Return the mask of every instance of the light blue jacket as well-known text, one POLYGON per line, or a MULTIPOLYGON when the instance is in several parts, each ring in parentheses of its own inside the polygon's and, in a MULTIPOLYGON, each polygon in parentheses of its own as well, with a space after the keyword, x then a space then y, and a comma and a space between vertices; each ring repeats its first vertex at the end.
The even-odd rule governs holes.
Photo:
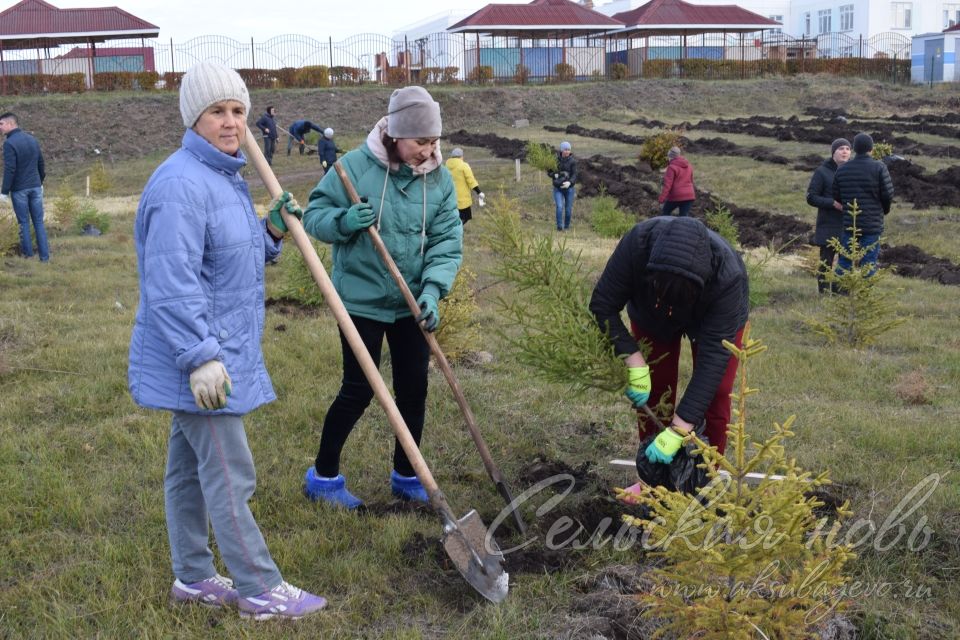
POLYGON ((133 399, 142 407, 206 414, 242 415, 276 398, 264 364, 260 343, 264 327, 264 262, 277 256, 283 246, 268 235, 264 221, 257 218, 247 186, 239 172, 246 163, 242 153, 235 157, 219 151, 191 129, 183 136, 182 147, 159 166, 145 187, 137 210, 134 235, 138 262, 140 299, 130 344, 128 382, 133 399), (198 366, 212 359, 222 360, 232 381, 232 392, 225 409, 209 412, 198 408, 189 387, 189 374, 198 366))

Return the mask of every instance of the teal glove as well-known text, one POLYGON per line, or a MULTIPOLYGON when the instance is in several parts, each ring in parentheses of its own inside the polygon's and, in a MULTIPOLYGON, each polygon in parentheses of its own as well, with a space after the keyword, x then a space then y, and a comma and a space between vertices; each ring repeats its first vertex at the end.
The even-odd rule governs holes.
POLYGON ((376 215, 370 203, 366 202, 362 202, 352 205, 342 217, 339 222, 340 229, 344 234, 349 235, 365 229, 371 226, 376 221, 376 215))
POLYGON ((302 219, 303 213, 301 208, 290 192, 284 191, 280 196, 272 201, 269 208, 268 218, 271 225, 283 234, 287 234, 288 230, 280 210, 284 207, 288 213, 300 220, 302 219))
POLYGON ((651 388, 651 384, 650 371, 648 366, 632 367, 628 368, 629 385, 623 394, 632 402, 634 408, 639 409, 646 404, 649 399, 651 388))
POLYGON ((439 317, 438 300, 439 290, 434 284, 426 284, 417 302, 421 310, 420 314, 416 319, 418 323, 423 323, 423 327, 426 331, 431 332, 435 331, 439 324, 439 317))
POLYGON ((652 463, 670 464, 683 443, 684 437, 676 432, 671 428, 666 428, 649 444, 645 451, 646 458, 652 463))

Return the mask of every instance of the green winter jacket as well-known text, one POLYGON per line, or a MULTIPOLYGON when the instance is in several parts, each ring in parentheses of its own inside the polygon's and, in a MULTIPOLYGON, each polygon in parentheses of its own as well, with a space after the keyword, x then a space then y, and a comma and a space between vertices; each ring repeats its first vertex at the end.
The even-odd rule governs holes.
MULTIPOLYGON (((387 120, 383 119, 368 136, 367 142, 339 159, 359 195, 367 197, 378 217, 379 233, 415 297, 419 297, 425 287, 434 288, 441 298, 449 292, 462 260, 462 227, 457 208, 455 189, 449 171, 442 165, 439 150, 415 170, 405 163, 387 173, 387 156, 379 137, 387 120)), ((304 229, 318 240, 332 244, 333 262, 332 282, 350 314, 387 323, 412 315, 399 289, 375 250, 366 231, 344 234, 339 223, 351 203, 336 171, 329 171, 311 193, 303 218, 304 229)))

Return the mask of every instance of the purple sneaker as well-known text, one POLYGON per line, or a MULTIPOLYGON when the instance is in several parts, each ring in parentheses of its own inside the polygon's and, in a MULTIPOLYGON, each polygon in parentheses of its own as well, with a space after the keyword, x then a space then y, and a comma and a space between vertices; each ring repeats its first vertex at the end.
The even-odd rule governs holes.
POLYGON ((253 597, 239 598, 238 605, 241 617, 257 620, 266 620, 275 617, 291 619, 297 619, 318 612, 327 606, 327 602, 325 598, 311 594, 284 581, 279 585, 271 590, 253 597))
POLYGON ((186 584, 176 578, 171 590, 171 600, 176 603, 196 603, 207 607, 216 608, 236 605, 238 598, 238 593, 233 587, 233 581, 216 573, 215 575, 202 581, 186 584))

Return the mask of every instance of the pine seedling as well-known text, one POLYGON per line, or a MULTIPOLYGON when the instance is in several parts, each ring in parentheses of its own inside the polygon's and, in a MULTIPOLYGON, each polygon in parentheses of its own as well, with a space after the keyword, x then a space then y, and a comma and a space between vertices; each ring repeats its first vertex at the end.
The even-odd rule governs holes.
POLYGON ((439 303, 439 311, 440 323, 435 335, 439 344, 448 360, 456 362, 479 349, 480 334, 476 319, 479 311, 473 288, 476 276, 472 270, 462 266, 458 272, 450 291, 439 303))
POLYGON ((499 331, 519 363, 529 367, 544 379, 563 384, 578 392, 597 389, 621 393, 627 384, 627 371, 607 335, 602 332, 588 306, 592 291, 579 253, 568 252, 563 241, 555 242, 552 238, 528 235, 520 224, 519 203, 500 193, 491 198, 490 213, 481 220, 483 240, 499 259, 493 271, 497 277, 513 285, 515 293, 498 299, 498 306, 508 321, 504 324, 510 331, 499 331))
POLYGON ((546 172, 556 172, 558 167, 558 163, 556 154, 550 146, 546 144, 531 141, 527 143, 525 154, 527 163, 533 167, 546 172))
POLYGON ((593 199, 590 221, 592 228, 603 238, 619 238, 626 234, 637 223, 633 216, 623 211, 618 208, 616 199, 606 193, 605 187, 601 184, 600 195, 593 199))
POLYGON ((663 487, 650 487, 639 499, 650 511, 646 518, 623 517, 625 522, 644 528, 645 546, 666 563, 647 573, 655 586, 633 596, 645 606, 644 615, 663 622, 652 637, 695 637, 702 640, 751 640, 761 637, 785 640, 815 637, 818 624, 847 605, 839 595, 848 578, 844 566, 854 558, 851 545, 837 541, 842 519, 852 515, 844 502, 832 524, 813 512, 824 503, 808 493, 830 482, 827 471, 814 476, 786 455, 784 443, 791 436, 795 415, 774 426, 770 436, 754 442, 747 430, 747 398, 759 390, 749 386, 749 361, 767 348, 750 337, 749 324, 743 335, 742 349, 725 340, 724 345, 738 361, 738 390, 733 395, 735 420, 728 428, 729 459, 691 435, 711 481, 695 495, 672 492, 663 487), (748 472, 766 473, 758 485, 747 484, 748 472))
POLYGON ((98 194, 105 194, 112 186, 112 180, 103 163, 102 159, 98 159, 91 172, 90 179, 90 187, 91 193, 98 194))
POLYGON ((860 242, 861 232, 856 224, 860 209, 855 200, 851 207, 852 225, 850 229, 852 236, 848 247, 843 246, 838 238, 831 238, 829 242, 836 252, 851 261, 851 267, 839 273, 825 263, 819 264, 824 273, 824 280, 837 295, 826 296, 822 301, 821 316, 804 318, 805 324, 815 333, 822 336, 831 344, 840 344, 857 348, 874 344, 881 335, 905 322, 906 318, 901 315, 902 308, 893 292, 885 286, 890 270, 863 261, 872 245, 862 246, 860 242))
MULTIPOLYGON (((280 285, 277 294, 279 298, 290 301, 302 306, 320 308, 324 306, 325 300, 308 267, 303 255, 298 251, 287 251, 280 263, 281 272, 280 285)), ((316 241, 311 241, 320 259, 328 273, 332 272, 331 266, 326 246, 316 241)))

